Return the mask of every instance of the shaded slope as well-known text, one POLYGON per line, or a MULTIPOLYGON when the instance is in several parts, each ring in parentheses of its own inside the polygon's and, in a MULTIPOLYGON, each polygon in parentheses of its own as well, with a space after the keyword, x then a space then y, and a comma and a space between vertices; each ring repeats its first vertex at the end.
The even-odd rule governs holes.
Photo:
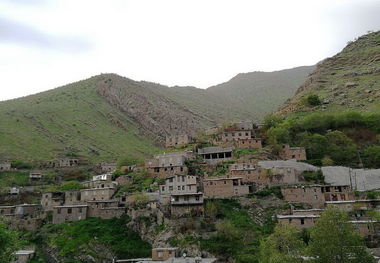
POLYGON ((380 31, 365 35, 350 43, 338 54, 321 62, 305 82, 298 90, 294 97, 281 107, 280 112, 284 114, 290 114, 298 112, 320 111, 337 112, 352 110, 363 112, 380 112, 380 31), (306 97, 311 94, 317 94, 325 104, 317 107, 309 107, 305 102, 306 97))

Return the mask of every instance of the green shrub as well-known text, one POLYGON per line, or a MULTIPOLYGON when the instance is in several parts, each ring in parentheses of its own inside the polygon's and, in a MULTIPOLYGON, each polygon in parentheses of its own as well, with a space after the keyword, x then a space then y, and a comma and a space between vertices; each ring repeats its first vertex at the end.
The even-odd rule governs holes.
POLYGON ((316 106, 321 104, 321 101, 318 95, 312 94, 308 96, 307 97, 307 103, 312 106, 316 106))

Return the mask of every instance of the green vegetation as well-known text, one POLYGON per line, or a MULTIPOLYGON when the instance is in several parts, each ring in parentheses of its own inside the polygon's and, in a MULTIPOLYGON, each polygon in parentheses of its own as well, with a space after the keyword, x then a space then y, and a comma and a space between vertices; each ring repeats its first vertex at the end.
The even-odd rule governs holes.
POLYGON ((24 162, 25 161, 18 160, 16 160, 11 162, 11 166, 12 168, 21 169, 30 169, 32 168, 32 164, 24 162))
POLYGON ((308 95, 306 101, 307 99, 307 103, 311 106, 316 106, 321 104, 321 101, 318 95, 312 94, 310 95, 308 95))
POLYGON ((148 257, 151 252, 151 246, 146 242, 141 240, 138 234, 127 228, 126 225, 129 221, 127 217, 104 220, 95 218, 69 223, 58 225, 52 225, 46 226, 47 235, 49 244, 58 249, 58 255, 64 257, 69 261, 74 261, 83 253, 94 256, 99 260, 106 260, 106 255, 101 253, 106 253, 102 247, 111 251, 116 257, 125 259, 132 258, 148 257))
POLYGON ((315 113, 304 116, 292 117, 278 119, 274 122, 272 118, 268 118, 266 122, 268 142, 276 149, 280 143, 288 143, 291 145, 297 145, 305 147, 307 152, 308 162, 318 165, 324 164, 333 165, 359 166, 363 163, 367 167, 380 167, 380 162, 377 162, 380 155, 380 142, 377 136, 380 132, 380 114, 362 114, 357 112, 335 113, 315 113))
POLYGON ((346 212, 331 208, 328 208, 316 222, 316 225, 308 231, 302 232, 291 226, 277 225, 274 232, 270 236, 263 238, 260 244, 260 249, 261 263, 279 263, 286 262, 290 263, 303 262, 300 256, 309 256, 313 258, 309 262, 316 263, 349 263, 374 262, 372 256, 367 252, 362 239, 360 235, 355 232, 353 225, 348 222, 349 218, 346 212))
POLYGON ((272 186, 274 187, 266 187, 265 189, 257 191, 251 194, 251 195, 255 197, 262 198, 272 195, 276 196, 277 198, 282 199, 283 197, 281 191, 281 187, 277 186, 272 186))
POLYGON ((158 190, 156 189, 152 189, 152 184, 155 182, 159 183, 159 180, 155 178, 150 177, 147 173, 146 171, 134 171, 125 176, 127 176, 132 178, 132 183, 130 184, 125 185, 121 186, 118 192, 117 192, 116 196, 120 196, 124 193, 131 193, 147 191, 149 189, 154 190, 158 190))
POLYGON ((260 243, 260 263, 303 263, 301 256, 303 256, 305 244, 301 239, 301 233, 294 227, 289 225, 277 224, 274 230, 274 233, 267 237, 263 239, 260 243))
POLYGON ((0 172, 0 187, 17 187, 30 185, 29 177, 29 173, 28 172, 10 171, 3 171, 5 172, 0 172))
POLYGON ((62 185, 59 187, 60 192, 61 191, 69 191, 78 190, 82 189, 82 185, 77 181, 67 181, 69 182, 66 182, 62 185))
POLYGON ((13 253, 18 249, 20 245, 19 238, 19 234, 16 232, 8 228, 4 223, 0 222, 0 263, 8 263, 13 261, 14 257, 13 253))
POLYGON ((2 122, 0 128, 0 155, 5 156, 10 159, 45 161, 67 154, 83 157, 93 162, 118 159, 122 153, 138 158, 144 157, 159 150, 150 137, 145 135, 141 135, 135 122, 124 113, 109 104, 102 96, 97 93, 96 87, 97 79, 92 78, 75 83, 56 89, 30 96, 0 103, 0 118, 2 122))
POLYGON ((235 158, 239 158, 243 156, 249 155, 253 155, 261 153, 263 151, 260 149, 245 149, 239 148, 235 150, 234 153, 235 158))
POLYGON ((310 255, 316 258, 315 263, 334 263, 339 262, 346 263, 358 263, 367 262, 369 263, 374 261, 372 257, 368 253, 365 248, 363 240, 356 232, 355 234, 353 225, 348 223, 349 218, 346 212, 334 209, 327 209, 317 221, 315 227, 311 229, 310 238, 308 249, 310 255))
POLYGON ((317 170, 319 171, 304 171, 303 174, 304 179, 309 182, 311 181, 316 183, 320 183, 323 184, 324 182, 324 178, 323 174, 321 170, 317 170))
POLYGON ((272 232, 274 225, 274 223, 271 216, 273 215, 271 211, 267 211, 263 217, 264 224, 262 225, 257 224, 252 218, 247 209, 242 207, 234 200, 208 200, 206 204, 206 217, 216 221, 214 227, 217 231, 217 233, 208 239, 200 239, 201 248, 221 256, 227 259, 233 259, 238 263, 251 263, 258 262, 259 244, 260 237, 262 237, 272 232))

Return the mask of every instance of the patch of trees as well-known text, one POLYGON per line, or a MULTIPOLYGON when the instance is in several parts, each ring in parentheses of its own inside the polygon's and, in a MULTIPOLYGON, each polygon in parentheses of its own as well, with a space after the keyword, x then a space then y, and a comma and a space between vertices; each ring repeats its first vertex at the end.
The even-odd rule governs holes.
POLYGON ((354 231, 354 226, 348 222, 349 218, 346 212, 341 211, 334 209, 327 209, 317 221, 315 227, 311 228, 309 232, 302 232, 291 226, 278 224, 275 228, 274 233, 263 239, 260 244, 260 263, 291 263, 304 262, 302 258, 308 256, 309 262, 316 263, 351 263, 374 262, 373 258, 367 251, 361 236, 354 231))
POLYGON ((338 113, 337 114, 327 113, 314 113, 304 116, 289 117, 285 119, 278 116, 268 116, 265 120, 265 133, 268 143, 272 145, 275 151, 280 149, 280 145, 284 143, 305 147, 307 152, 308 162, 317 165, 342 165, 354 167, 358 167, 362 166, 380 168, 380 143, 379 139, 380 127, 380 114, 361 114, 356 112, 338 113))

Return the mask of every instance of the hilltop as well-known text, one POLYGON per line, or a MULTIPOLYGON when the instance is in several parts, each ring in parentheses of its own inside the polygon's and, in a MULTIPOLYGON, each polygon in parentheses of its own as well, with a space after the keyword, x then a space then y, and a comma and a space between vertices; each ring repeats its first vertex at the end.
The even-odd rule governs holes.
POLYGON ((380 113, 380 31, 376 31, 360 37, 356 40, 351 42, 340 52, 334 56, 326 59, 318 64, 316 68, 309 76, 303 85, 300 86, 294 97, 286 102, 280 109, 280 113, 286 115, 297 113, 299 114, 314 111, 337 112, 352 111, 380 113), (307 97, 311 95, 318 95, 322 105, 308 105, 307 97))
POLYGON ((312 67, 302 67, 271 73, 257 72, 238 75, 228 82, 205 90, 192 87, 170 87, 154 83, 133 80, 113 74, 103 74, 42 93, 0 103, 0 159, 18 159, 34 161, 50 160, 56 157, 69 156, 83 157, 91 162, 98 162, 104 160, 114 160, 126 155, 140 158, 161 150, 161 142, 166 135, 177 134, 195 134, 198 130, 220 123, 243 119, 259 120, 267 113, 272 111, 283 101, 292 94, 312 69, 312 67), (267 107, 261 107, 263 102, 267 107), (266 92, 269 88, 272 92, 266 92), (276 89, 282 92, 274 92, 276 89))

